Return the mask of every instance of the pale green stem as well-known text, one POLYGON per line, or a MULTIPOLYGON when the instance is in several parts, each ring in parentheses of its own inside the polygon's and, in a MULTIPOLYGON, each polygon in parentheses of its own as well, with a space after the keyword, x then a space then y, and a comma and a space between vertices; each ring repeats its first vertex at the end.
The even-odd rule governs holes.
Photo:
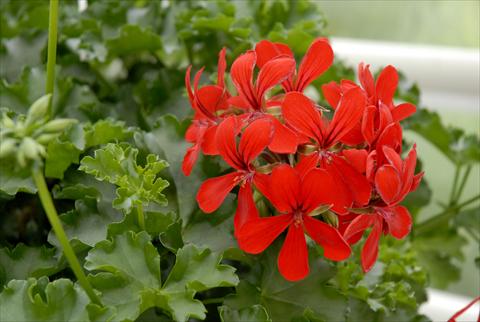
POLYGON ((468 178, 471 171, 472 167, 470 164, 466 169, 462 178, 462 180, 455 196, 455 201, 460 199, 466 184, 468 178))
MULTIPOLYGON (((46 73, 47 71, 46 90, 46 94, 52 94, 53 98, 55 75, 56 56, 57 42, 57 35, 58 13, 58 0, 50 0, 49 21, 48 46, 47 66, 46 73)), ((51 102, 50 104, 50 114, 52 113, 51 108, 51 102)))
POLYGON ((77 258, 75 253, 70 244, 57 213, 43 175, 42 168, 33 171, 33 177, 38 190, 41 202, 56 236, 62 246, 64 254, 68 262, 78 281, 89 297, 92 302, 101 306, 101 301, 95 292, 87 279, 85 274, 77 258))

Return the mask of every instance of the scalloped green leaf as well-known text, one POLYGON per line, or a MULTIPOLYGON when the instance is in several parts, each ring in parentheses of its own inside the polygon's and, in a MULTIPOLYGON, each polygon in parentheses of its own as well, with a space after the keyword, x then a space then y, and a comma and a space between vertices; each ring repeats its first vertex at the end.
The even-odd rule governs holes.
POLYGON ((137 158, 138 150, 127 145, 123 145, 110 143, 103 148, 96 150, 94 157, 87 156, 82 159, 79 169, 87 173, 95 176, 97 180, 103 181, 107 181, 118 186, 116 193, 117 197, 113 202, 113 207, 129 212, 137 205, 152 202, 165 206, 168 202, 162 191, 169 186, 169 182, 163 179, 158 176, 159 172, 168 166, 168 162, 161 160, 157 155, 149 154, 146 158, 146 164, 143 166, 137 164, 137 158))
POLYGON ((151 244, 149 235, 145 232, 137 233, 127 232, 121 235, 114 236, 112 241, 103 241, 99 243, 91 250, 86 258, 85 268, 97 274, 88 276, 94 287, 102 292, 102 301, 108 306, 112 307, 113 314, 110 318, 114 320, 133 320, 150 307, 158 307, 162 309, 177 321, 186 321, 190 318, 205 318, 205 308, 200 300, 193 298, 197 292, 217 287, 233 286, 238 283, 238 277, 234 274, 235 269, 229 266, 220 264, 221 257, 212 253, 207 249, 199 249, 192 245, 188 245, 178 250, 176 261, 163 287, 161 283, 160 266, 160 257, 155 247, 151 244))
POLYGON ((233 309, 227 306, 222 306, 218 307, 219 314, 222 322, 229 322, 233 321, 238 322, 270 322, 272 321, 269 317, 264 307, 260 305, 255 305, 250 307, 249 307, 238 310, 233 309))
POLYGON ((50 276, 59 270, 57 258, 55 260, 55 248, 37 247, 30 247, 23 244, 19 244, 15 248, 11 249, 5 247, 0 249, 0 287, 9 281, 15 279, 21 280, 31 277, 38 278, 42 276, 50 276))
POLYGON ((87 306, 90 302, 85 292, 76 284, 67 279, 60 279, 49 283, 47 277, 43 277, 38 280, 31 278, 27 280, 14 280, 9 283, 0 295, 0 316, 2 321, 15 322, 39 321, 64 322, 84 322, 89 320, 87 306))

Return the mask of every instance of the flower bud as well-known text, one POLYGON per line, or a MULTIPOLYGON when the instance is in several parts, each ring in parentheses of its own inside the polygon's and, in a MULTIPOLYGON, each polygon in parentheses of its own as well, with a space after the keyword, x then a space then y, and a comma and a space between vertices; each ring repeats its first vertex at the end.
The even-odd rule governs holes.
POLYGON ((333 212, 329 211, 326 212, 322 214, 322 215, 326 222, 333 226, 333 227, 338 228, 339 224, 338 217, 333 212))
POLYGON ((20 149, 24 154, 27 158, 35 160, 38 159, 46 153, 45 148, 30 137, 25 137, 22 142, 20 149))
POLYGON ((16 149, 17 140, 10 138, 9 138, 2 140, 0 143, 0 158, 4 158, 14 153, 16 149))
POLYGON ((48 109, 50 102, 51 98, 51 94, 47 94, 36 100, 31 106, 29 110, 27 115, 26 124, 27 126, 32 124, 47 117, 48 109))
POLYGON ((42 127, 42 131, 45 132, 61 132, 70 125, 77 122, 77 120, 73 119, 57 119, 50 121, 42 127))
POLYGON ((46 145, 51 141, 60 135, 58 134, 60 133, 47 133, 39 135, 35 140, 40 144, 45 145, 46 145))
POLYGON ((7 129, 13 129, 15 127, 15 123, 14 122, 7 114, 8 113, 3 113, 1 121, 2 128, 3 127, 7 129))

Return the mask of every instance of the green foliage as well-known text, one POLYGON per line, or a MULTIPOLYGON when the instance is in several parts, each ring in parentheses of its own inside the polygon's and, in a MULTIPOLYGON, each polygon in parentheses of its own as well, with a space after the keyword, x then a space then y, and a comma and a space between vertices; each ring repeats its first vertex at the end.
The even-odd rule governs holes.
POLYGON ((163 286, 161 280, 160 257, 155 247, 151 244, 149 235, 144 232, 137 234, 130 232, 115 237, 113 241, 104 241, 99 243, 91 250, 86 258, 86 269, 99 272, 91 277, 92 284, 102 292, 102 299, 105 304, 113 307, 113 316, 108 319, 117 320, 134 320, 144 311, 149 308, 155 306, 165 310, 177 321, 187 321, 189 317, 204 319, 205 315, 205 308, 199 300, 194 299, 195 293, 216 287, 233 286, 238 283, 238 279, 235 275, 232 267, 217 264, 221 260, 207 249, 201 250, 192 245, 186 246, 178 251, 175 263, 163 286))
POLYGON ((117 144, 109 144, 104 148, 96 150, 94 158, 87 156, 82 159, 79 169, 95 176, 98 180, 109 182, 118 186, 116 192, 118 197, 112 202, 115 208, 130 212, 133 207, 142 203, 155 202, 160 205, 167 205, 167 200, 165 196, 162 192, 169 184, 167 181, 157 176, 159 172, 169 165, 168 163, 160 159, 157 155, 149 154, 146 158, 146 164, 143 166, 137 164, 137 158, 138 150, 128 146, 124 146, 117 144))
POLYGON ((79 322, 88 320, 88 313, 86 307, 89 302, 88 297, 80 287, 67 279, 59 279, 49 283, 47 277, 43 277, 37 280, 32 277, 27 280, 11 280, 0 295, 0 315, 4 321, 58 321, 79 322))

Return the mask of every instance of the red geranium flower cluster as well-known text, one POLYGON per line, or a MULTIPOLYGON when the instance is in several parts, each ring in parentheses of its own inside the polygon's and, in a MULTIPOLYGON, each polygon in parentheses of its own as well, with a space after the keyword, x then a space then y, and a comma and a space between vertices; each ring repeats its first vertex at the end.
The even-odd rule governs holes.
POLYGON ((279 271, 288 280, 295 281, 306 277, 309 271, 305 233, 323 248, 325 257, 337 261, 346 259, 351 253, 350 245, 359 241, 365 230, 371 228, 362 250, 361 260, 364 271, 369 271, 377 259, 379 239, 382 233, 401 239, 410 232, 412 221, 408 210, 399 204, 408 193, 416 189, 422 177, 422 173, 415 175, 416 156, 415 145, 405 159, 401 159, 402 129, 399 122, 415 112, 415 106, 408 103, 396 105, 393 99, 399 78, 394 67, 387 66, 375 81, 367 65, 360 64, 358 72, 360 86, 349 80, 322 85, 323 96, 330 105, 330 110, 317 105, 302 92, 332 64, 334 56, 327 39, 317 39, 312 44, 298 66, 289 46, 264 40, 235 60, 230 70, 230 76, 235 89, 235 95, 229 92, 225 82, 226 61, 224 48, 219 55, 217 84, 198 87, 202 70, 196 73, 191 87, 190 66, 186 74, 186 85, 191 105, 195 113, 193 121, 186 134, 186 140, 194 144, 188 149, 183 162, 183 173, 189 175, 200 152, 209 155, 219 155, 232 167, 232 171, 219 177, 207 179, 200 187, 197 196, 198 205, 206 214, 215 211, 234 188, 238 186, 238 203, 234 219, 235 236, 241 249, 252 254, 263 252, 284 230, 288 230, 278 258, 279 271), (254 188, 263 195, 277 211, 276 215, 260 217, 253 196, 254 188))

